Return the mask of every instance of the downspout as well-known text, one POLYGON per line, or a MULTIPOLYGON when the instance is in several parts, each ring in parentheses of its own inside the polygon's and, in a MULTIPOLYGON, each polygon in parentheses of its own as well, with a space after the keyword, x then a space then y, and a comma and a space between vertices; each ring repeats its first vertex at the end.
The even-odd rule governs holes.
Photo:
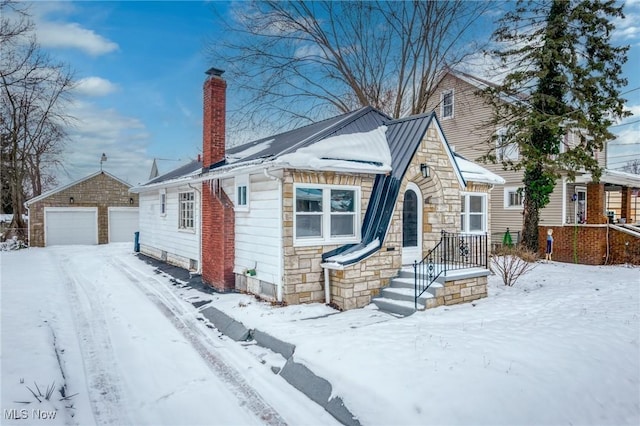
POLYGON ((329 268, 324 267, 326 268, 323 268, 325 285, 324 284, 325 290, 325 302, 328 306, 331 302, 330 297, 330 275, 329 268))
POLYGON ((331 263, 322 263, 320 266, 323 268, 324 276, 325 302, 328 306, 331 302, 330 279, 330 270, 343 270, 344 266, 339 264, 331 263))
POLYGON ((284 260, 283 233, 282 229, 283 225, 283 214, 282 183, 282 179, 276 176, 269 174, 268 169, 264 168, 263 170, 264 176, 278 183, 278 191, 280 199, 278 205, 278 215, 280 226, 278 226, 278 239, 281 245, 281 252, 278 258, 278 270, 280 274, 276 284, 277 285, 276 298, 277 302, 281 303, 283 300, 283 286, 284 264, 284 260))
POLYGON ((188 183, 188 187, 198 192, 199 196, 199 207, 198 211, 199 219, 199 228, 198 249, 198 253, 199 257, 198 262, 198 267, 196 273, 202 275, 202 233, 203 233, 202 228, 202 195, 201 191, 197 188, 193 187, 191 183, 188 183))

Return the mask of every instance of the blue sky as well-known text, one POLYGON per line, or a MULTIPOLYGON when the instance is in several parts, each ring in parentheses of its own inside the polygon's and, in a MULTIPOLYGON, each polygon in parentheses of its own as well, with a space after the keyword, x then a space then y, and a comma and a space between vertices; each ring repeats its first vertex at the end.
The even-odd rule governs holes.
MULTIPOLYGON (((33 2, 31 9, 37 28, 38 41, 53 57, 69 63, 74 70, 78 86, 76 99, 70 111, 76 120, 67 143, 64 161, 66 169, 59 174, 60 184, 79 179, 100 169, 100 155, 105 152, 109 160, 103 164, 104 169, 133 184, 145 181, 148 177, 153 159, 157 157, 161 174, 196 157, 201 150, 202 128, 202 85, 206 69, 214 65, 224 70, 224 64, 209 64, 206 45, 220 38, 221 25, 213 9, 225 10, 227 2, 132 2, 102 1, 66 2, 33 2)), ((627 1, 625 12, 628 18, 619 23, 615 41, 632 45, 624 70, 628 79, 627 107, 636 114, 612 129, 619 135, 619 140, 609 146, 609 166, 616 169, 631 159, 640 159, 640 34, 640 0, 627 1)), ((228 103, 233 103, 233 88, 230 84, 227 94, 228 103)))

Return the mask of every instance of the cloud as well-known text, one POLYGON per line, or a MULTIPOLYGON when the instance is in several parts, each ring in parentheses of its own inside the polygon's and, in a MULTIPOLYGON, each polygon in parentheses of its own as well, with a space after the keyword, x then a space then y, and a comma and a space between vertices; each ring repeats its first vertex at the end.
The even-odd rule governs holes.
POLYGON ((83 78, 76 82, 75 87, 75 92, 81 95, 94 97, 101 96, 105 96, 118 90, 118 86, 108 80, 95 76, 83 78))
POLYGON ((118 44, 107 39, 96 33, 92 30, 84 28, 79 23, 63 23, 40 21, 37 26, 37 35, 39 43, 44 47, 55 48, 73 48, 81 50, 93 56, 97 56, 117 50, 119 48, 118 44))
POLYGON ((114 109, 103 109, 92 103, 81 101, 76 101, 69 110, 69 114, 75 118, 72 124, 67 128, 68 136, 63 153, 63 160, 64 170, 58 174, 58 181, 62 184, 80 179, 93 173, 100 169, 100 157, 103 152, 107 155, 108 160, 103 165, 104 170, 132 184, 136 184, 147 180, 152 161, 147 158, 147 150, 151 137, 146 127, 138 118, 126 116, 114 109))
POLYGON ((630 111, 633 115, 627 118, 626 120, 634 119, 632 120, 637 121, 640 115, 640 105, 626 105, 626 110, 630 111))

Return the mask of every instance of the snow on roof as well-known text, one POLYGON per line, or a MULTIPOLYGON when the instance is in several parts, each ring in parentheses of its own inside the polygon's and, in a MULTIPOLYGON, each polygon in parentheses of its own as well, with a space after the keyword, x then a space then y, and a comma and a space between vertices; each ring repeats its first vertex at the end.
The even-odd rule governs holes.
POLYGON ((500 185, 506 182, 503 178, 479 165, 468 160, 456 154, 455 159, 460 169, 465 181, 470 181, 495 185, 496 184, 500 185))
POLYGON ((380 240, 377 238, 365 246, 357 250, 343 254, 340 254, 327 258, 325 263, 322 264, 331 269, 332 266, 340 266, 340 265, 355 259, 357 259, 364 255, 371 252, 379 247, 380 247, 380 240))
POLYGON ((243 150, 238 152, 234 152, 226 157, 228 163, 232 163, 236 161, 241 160, 266 150, 270 148, 275 139, 272 138, 268 140, 260 142, 247 148, 243 150))
POLYGON ((378 173, 384 173, 391 170, 391 155, 385 133, 387 126, 380 126, 374 130, 366 132, 346 134, 330 137, 282 156, 275 160, 276 164, 289 166, 295 168, 323 170, 348 169, 362 171, 372 171, 378 173))
MULTIPOLYGON (((600 179, 601 183, 626 186, 634 188, 640 188, 640 175, 609 169, 603 169, 600 179)), ((589 183, 593 181, 592 173, 586 173, 576 178, 576 183, 589 183)))

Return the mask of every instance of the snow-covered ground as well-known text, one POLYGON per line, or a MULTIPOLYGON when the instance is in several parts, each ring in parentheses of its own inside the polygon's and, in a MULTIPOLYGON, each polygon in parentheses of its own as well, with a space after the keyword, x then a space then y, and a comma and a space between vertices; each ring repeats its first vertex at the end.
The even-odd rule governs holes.
POLYGON ((600 267, 543 262, 511 288, 504 288, 496 277, 490 277, 490 297, 471 304, 433 309, 400 319, 371 308, 339 313, 322 304, 276 307, 241 294, 209 295, 173 283, 131 254, 129 244, 87 247, 55 247, 2 253, 0 260, 2 285, 2 421, 8 423, 7 415, 21 416, 22 411, 33 422, 39 410, 60 409, 55 420, 41 420, 46 424, 329 424, 336 421, 269 369, 283 363, 281 357, 255 345, 233 342, 210 328, 190 302, 207 301, 247 325, 296 345, 294 359, 331 382, 334 391, 363 424, 561 425, 640 425, 640 268, 600 267), (49 400, 38 403, 26 386, 36 391, 35 382, 42 392, 55 381, 55 393, 49 400), (78 394, 62 401, 58 388, 64 383, 66 396, 78 394))

